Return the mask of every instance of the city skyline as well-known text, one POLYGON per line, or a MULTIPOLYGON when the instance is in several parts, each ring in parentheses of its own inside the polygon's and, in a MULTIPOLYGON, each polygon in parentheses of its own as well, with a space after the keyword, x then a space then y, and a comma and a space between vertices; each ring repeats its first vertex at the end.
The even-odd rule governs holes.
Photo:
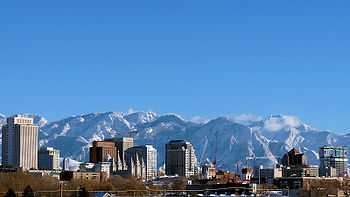
MULTIPOLYGON (((93 183, 101 186, 111 184, 121 179, 134 179, 134 184, 138 182, 144 184, 162 186, 162 192, 171 191, 184 193, 191 192, 207 194, 216 190, 227 195, 231 193, 243 192, 245 194, 277 190, 283 196, 297 196, 306 190, 310 190, 318 184, 322 183, 322 192, 335 193, 332 189, 336 188, 336 192, 347 194, 349 188, 341 185, 347 184, 349 171, 348 164, 347 146, 325 146, 319 147, 319 165, 310 165, 304 151, 300 152, 298 148, 286 149, 281 160, 275 162, 271 165, 264 165, 256 163, 257 159, 265 159, 270 157, 245 157, 246 163, 236 163, 236 171, 226 170, 220 166, 215 155, 214 160, 198 161, 195 148, 191 142, 184 139, 177 140, 166 138, 165 150, 161 151, 165 156, 165 163, 158 168, 158 151, 153 144, 134 145, 134 137, 106 138, 102 140, 93 140, 89 145, 90 159, 75 161, 75 166, 70 166, 70 161, 63 157, 63 168, 60 167, 60 150, 52 147, 43 146, 39 150, 38 135, 38 127, 34 123, 34 119, 19 115, 7 118, 7 124, 2 126, 3 138, 3 158, 0 175, 13 177, 9 183, 22 181, 12 175, 21 174, 30 177, 50 177, 52 182, 57 185, 60 181, 64 181, 66 187, 80 180, 80 189, 88 183, 93 183), (272 189, 253 189, 262 185, 271 185, 272 189), (255 161, 251 164, 247 161, 251 159, 255 161), (243 185, 246 191, 241 191, 243 185)), ((61 196, 64 191, 61 184, 57 190, 51 192, 60 192, 61 196)), ((144 191, 138 189, 138 192, 150 192, 147 186, 144 191)), ((125 192, 120 191, 107 190, 112 193, 125 192)), ((216 153, 217 143, 214 148, 216 153)), ((153 193, 158 190, 152 189, 153 193)), ((319 196, 313 194, 309 196, 319 196)))
POLYGON ((223 115, 250 113, 263 116, 270 114, 288 114, 297 116, 318 128, 327 129, 337 132, 344 132, 350 128, 348 121, 350 109, 346 106, 350 97, 348 90, 349 57, 347 53, 350 45, 348 37, 349 2, 341 1, 336 3, 325 1, 310 2, 298 1, 285 3, 279 2, 258 2, 228 1, 211 3, 201 1, 185 2, 113 2, 95 3, 83 1, 53 3, 42 1, 36 2, 1 2, 0 7, 0 24, 3 28, 0 32, 0 60, 2 89, 4 93, 1 98, 0 112, 9 116, 21 112, 45 115, 50 121, 76 114, 103 111, 126 111, 130 108, 146 111, 150 110, 158 112, 176 112, 187 118, 199 115, 208 118, 223 115))
POLYGON ((350 196, 350 167, 349 163, 350 125, 349 119, 350 49, 350 1, 343 0, 335 1, 320 0, 316 1, 255 1, 233 0, 213 1, 187 0, 167 1, 161 0, 107 1, 73 0, 49 1, 45 0, 21 1, 0 1, 0 82, 1 86, 0 107, 0 196, 87 196, 270 196, 293 197, 350 196))

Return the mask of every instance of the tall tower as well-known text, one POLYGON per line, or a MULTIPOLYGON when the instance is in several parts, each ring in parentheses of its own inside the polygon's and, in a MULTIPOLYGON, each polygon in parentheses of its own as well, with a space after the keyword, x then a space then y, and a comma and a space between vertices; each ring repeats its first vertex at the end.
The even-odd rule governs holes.
POLYGON ((195 172, 197 165, 195 153, 194 149, 191 143, 183 140, 171 140, 173 141, 169 141, 166 145, 166 154, 165 159, 166 171, 166 175, 176 175, 188 177, 195 174, 195 172))
POLYGON ((337 146, 324 146, 322 147, 321 147, 319 152, 320 162, 319 170, 320 172, 320 176, 337 176, 341 177, 348 176, 347 169, 348 164, 347 151, 347 147, 345 146, 335 147, 337 146), (332 168, 335 169, 336 174, 334 175, 330 175, 333 173, 330 173, 332 168))
POLYGON ((109 141, 93 141, 92 145, 94 146, 90 147, 90 162, 95 163, 103 162, 107 162, 113 160, 113 159, 116 160, 117 158, 117 151, 116 147, 115 142, 109 141))
POLYGON ((38 126, 33 124, 33 118, 28 118, 20 115, 16 115, 7 119, 7 124, 3 126, 2 131, 3 142, 2 143, 2 164, 6 166, 11 166, 21 168, 24 170, 34 169, 38 169, 38 126))

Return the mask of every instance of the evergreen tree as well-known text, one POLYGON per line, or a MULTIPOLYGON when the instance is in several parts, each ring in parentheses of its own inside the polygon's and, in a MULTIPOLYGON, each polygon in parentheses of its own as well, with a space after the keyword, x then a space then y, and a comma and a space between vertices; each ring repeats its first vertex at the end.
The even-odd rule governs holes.
POLYGON ((85 189, 85 187, 80 186, 79 193, 79 197, 89 197, 88 191, 85 189))
POLYGON ((5 195, 5 197, 16 197, 15 191, 11 188, 10 187, 8 191, 5 195))
POLYGON ((30 185, 29 185, 24 189, 23 193, 23 197, 34 197, 35 196, 33 191, 30 185))

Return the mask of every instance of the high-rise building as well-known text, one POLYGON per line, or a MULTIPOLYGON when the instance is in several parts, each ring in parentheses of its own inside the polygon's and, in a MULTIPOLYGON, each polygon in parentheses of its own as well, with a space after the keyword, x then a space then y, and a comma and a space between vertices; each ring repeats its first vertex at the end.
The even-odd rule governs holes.
POLYGON ((59 170, 60 168, 60 151, 51 147, 44 147, 46 148, 42 148, 39 150, 38 165, 39 169, 44 170, 59 170))
POLYGON ((33 124, 33 119, 19 115, 7 118, 7 124, 3 126, 2 131, 2 164, 6 166, 11 166, 21 168, 24 170, 37 169, 38 165, 38 126, 33 124))
POLYGON ((95 163, 112 161, 117 159, 117 151, 115 142, 109 141, 94 141, 92 147, 90 147, 90 162, 95 163))
POLYGON ((130 175, 144 180, 149 180, 154 179, 157 175, 157 150, 151 145, 144 145, 142 146, 135 146, 130 148, 126 150, 125 156, 125 160, 128 167, 128 171, 130 175))
POLYGON ((334 146, 325 146, 321 147, 319 152, 320 164, 319 168, 320 172, 319 171, 320 176, 332 176, 326 172, 330 172, 330 168, 335 168, 336 172, 336 176, 342 177, 348 175, 347 170, 348 161, 347 154, 347 147, 345 146, 336 147, 334 146))
POLYGON ((282 157, 282 161, 281 162, 283 166, 288 167, 299 167, 306 166, 307 164, 306 158, 303 153, 301 153, 298 149, 294 148, 292 149, 282 157))
POLYGON ((127 170, 128 167, 127 167, 125 159, 125 151, 130 148, 134 146, 134 143, 133 138, 129 137, 121 137, 123 138, 118 138, 114 139, 115 144, 117 148, 117 156, 118 170, 127 170))
POLYGON ((165 166, 166 175, 176 175, 188 177, 195 174, 195 170, 197 166, 196 158, 194 149, 191 143, 183 140, 171 140, 173 141, 169 141, 166 145, 165 166))
POLYGON ((63 161, 63 169, 62 167, 63 171, 69 171, 70 169, 70 165, 69 160, 71 159, 67 158, 64 158, 63 161))
MULTIPOLYGON (((301 152, 296 148, 292 148, 290 151, 283 156, 281 162, 282 166, 280 166, 281 168, 283 178, 284 177, 317 177, 319 173, 319 169, 318 166, 312 166, 307 164, 307 158, 305 154, 301 152)), ((270 170, 262 170, 263 173, 263 171, 267 172, 270 170)), ((276 167, 275 170, 277 169, 276 167)))

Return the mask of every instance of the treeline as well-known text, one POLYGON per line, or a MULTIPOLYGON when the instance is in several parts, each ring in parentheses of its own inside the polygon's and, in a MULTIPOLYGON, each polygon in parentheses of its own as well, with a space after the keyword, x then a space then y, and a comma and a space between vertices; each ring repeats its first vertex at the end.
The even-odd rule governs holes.
POLYGON ((17 172, 13 173, 0 173, 0 192, 7 192, 9 188, 14 189, 12 190, 22 192, 29 185, 35 190, 56 190, 58 187, 59 183, 57 179, 51 177, 47 177, 31 176, 27 174, 20 172, 17 172))
MULTIPOLYGON (((26 187, 30 186, 33 191, 58 191, 60 188, 60 182, 56 178, 50 177, 32 176, 22 172, 18 172, 14 173, 0 173, 0 193, 4 194, 10 189, 11 189, 17 192, 23 192, 26 187)), ((63 190, 78 190, 82 187, 89 191, 112 191, 135 190, 146 190, 146 185, 132 177, 128 178, 124 178, 119 176, 114 176, 109 180, 104 182, 88 181, 81 181, 77 180, 68 182, 61 183, 63 190)))

